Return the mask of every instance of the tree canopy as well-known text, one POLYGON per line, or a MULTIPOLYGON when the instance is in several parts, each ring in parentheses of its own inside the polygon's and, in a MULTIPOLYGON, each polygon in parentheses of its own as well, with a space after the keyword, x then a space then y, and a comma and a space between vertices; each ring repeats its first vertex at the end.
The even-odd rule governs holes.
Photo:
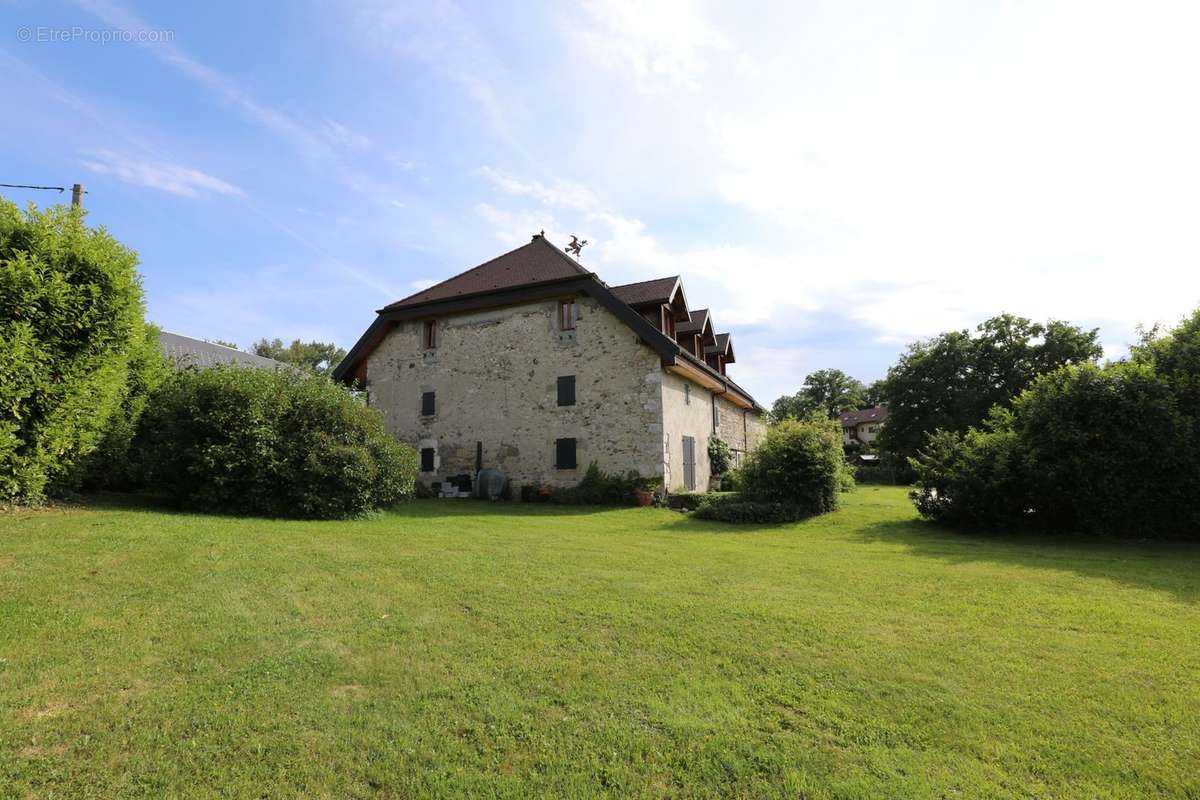
POLYGON ((838 369, 822 369, 807 375, 803 385, 796 394, 779 397, 772 406, 772 415, 775 420, 792 419, 805 419, 817 413, 832 419, 844 410, 865 407, 868 392, 861 382, 838 369))
POLYGON ((973 332, 966 330, 952 331, 912 344, 882 382, 881 395, 890 412, 878 442, 883 450, 904 457, 914 457, 924 443, 926 434, 939 429, 961 433, 982 422, 993 406, 1007 407, 1013 398, 1029 386, 1037 377, 1066 365, 1096 362, 1102 354, 1095 329, 1087 330, 1054 319, 1043 324, 1006 313, 981 323, 973 332))
POLYGON ((296 339, 286 346, 280 338, 271 339, 263 338, 253 345, 252 352, 258 355, 310 370, 322 374, 330 372, 339 364, 346 354, 345 350, 332 343, 315 341, 306 342, 296 339))

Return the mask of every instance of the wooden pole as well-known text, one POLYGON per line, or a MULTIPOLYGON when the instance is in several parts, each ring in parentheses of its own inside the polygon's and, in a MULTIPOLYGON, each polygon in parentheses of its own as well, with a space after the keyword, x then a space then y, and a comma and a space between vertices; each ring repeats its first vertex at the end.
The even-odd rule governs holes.
POLYGON ((72 207, 80 207, 82 204, 82 196, 84 193, 83 184, 75 183, 72 188, 72 207))

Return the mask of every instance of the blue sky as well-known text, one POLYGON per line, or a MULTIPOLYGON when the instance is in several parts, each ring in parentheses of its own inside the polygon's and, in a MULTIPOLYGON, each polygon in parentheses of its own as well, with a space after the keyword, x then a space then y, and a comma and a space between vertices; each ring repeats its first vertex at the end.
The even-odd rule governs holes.
MULTIPOLYGON (((1200 105, 1196 101, 1198 11, 1189 3, 690 3, 235 3, 33 2, 0 0, 1 183, 87 184, 89 217, 140 252, 151 318, 169 331, 248 344, 261 336, 319 338, 350 346, 380 306, 524 242, 538 229, 564 244, 571 232, 590 240, 583 262, 611 284, 681 273, 692 305, 712 307, 719 329, 732 330, 739 360, 730 373, 765 403, 798 387, 807 371, 836 366, 866 381, 881 376, 907 342, 1004 311, 1099 326, 1109 355, 1120 355, 1140 324, 1171 323, 1200 304, 1200 105), (97 41, 114 29, 144 41, 97 41)), ((48 203, 53 195, 4 189, 10 199, 48 203)))

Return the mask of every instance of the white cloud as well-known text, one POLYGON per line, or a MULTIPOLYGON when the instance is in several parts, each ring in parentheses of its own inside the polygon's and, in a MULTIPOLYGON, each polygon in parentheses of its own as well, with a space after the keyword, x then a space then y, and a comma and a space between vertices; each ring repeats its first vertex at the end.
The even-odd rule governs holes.
POLYGON ((245 194, 240 188, 199 170, 171 162, 134 158, 103 149, 85 151, 81 164, 95 173, 113 176, 124 182, 156 189, 180 196, 193 197, 210 193, 238 196, 245 194))
POLYGON ((680 89, 699 90, 714 57, 729 53, 734 48, 727 36, 707 18, 699 4, 690 0, 659 0, 645 5, 624 0, 589 0, 583 5, 590 19, 582 22, 574 16, 564 22, 565 33, 596 54, 598 62, 609 68, 619 67, 631 72, 639 90, 649 94, 660 94, 680 89))

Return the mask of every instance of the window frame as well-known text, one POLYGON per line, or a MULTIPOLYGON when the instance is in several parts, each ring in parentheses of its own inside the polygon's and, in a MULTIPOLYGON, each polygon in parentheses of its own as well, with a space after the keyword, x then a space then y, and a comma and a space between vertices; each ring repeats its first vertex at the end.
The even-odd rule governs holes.
POLYGON ((423 347, 424 350, 429 350, 438 349, 440 333, 437 319, 428 319, 423 321, 422 335, 423 347))
POLYGON ((429 417, 436 416, 436 390, 422 391, 421 395, 420 416, 425 417, 429 417))
POLYGON ((576 330, 578 318, 578 308, 576 298, 563 298, 558 301, 558 324, 559 330, 564 332, 576 330))

